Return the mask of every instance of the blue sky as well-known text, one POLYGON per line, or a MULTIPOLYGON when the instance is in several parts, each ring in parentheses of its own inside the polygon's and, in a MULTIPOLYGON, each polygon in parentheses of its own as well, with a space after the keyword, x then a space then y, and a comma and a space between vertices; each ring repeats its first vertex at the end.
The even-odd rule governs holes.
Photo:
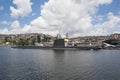
MULTIPOLYGON (((27 24, 32 20, 39 16, 40 14, 40 6, 44 4, 44 3, 48 1, 49 0, 31 0, 32 4, 33 2, 32 9, 33 10, 32 13, 27 16, 23 18, 19 17, 18 20, 20 21, 21 25, 21 26, 27 23, 27 24), (35 14, 33 17, 32 14, 35 14)), ((11 6, 12 6, 16 7, 17 6, 13 4, 13 0, 0 0, 0 6, 3 6, 4 8, 4 10, 1 10, 0 13, 0 21, 5 21, 3 20, 8 21, 14 21, 15 20, 12 16, 11 18, 10 12, 11 14, 10 7, 11 6)), ((4 28, 5 27, 9 28, 11 26, 7 25, 0 25, 0 28, 4 28)))
MULTIPOLYGON (((81 31, 83 35, 85 33, 88 31, 86 29, 90 28, 91 30, 93 29, 95 30, 90 32, 90 33, 94 35, 93 33, 96 32, 100 31, 100 33, 103 33, 102 28, 103 30, 103 25, 108 24, 106 25, 110 24, 111 20, 110 22, 109 14, 111 13, 111 17, 118 20, 108 32, 107 28, 106 31, 104 31, 105 34, 114 33, 115 31, 116 29, 116 25, 119 26, 120 22, 119 23, 120 15, 120 0, 107 0, 104 2, 100 2, 100 0, 95 0, 96 2, 96 3, 92 4, 94 5, 89 7, 93 8, 93 10, 92 16, 88 16, 91 15, 87 12, 92 12, 91 9, 85 10, 87 11, 83 10, 88 8, 85 7, 89 5, 89 0, 84 0, 86 1, 85 4, 86 6, 82 6, 83 3, 81 2, 80 4, 78 1, 82 1, 81 0, 65 0, 67 1, 61 0, 40 0, 27 0, 28 4, 30 3, 32 5, 30 5, 25 8, 30 7, 28 12, 24 15, 24 13, 18 13, 16 18, 15 16, 15 11, 12 10, 17 9, 15 10, 19 10, 18 8, 19 4, 19 0, 18 1, 14 0, 0 0, 0 29, 1 33, 14 33, 18 32, 14 30, 11 30, 11 25, 16 21, 19 25, 19 30, 22 32, 21 30, 25 31, 25 33, 34 32, 40 32, 44 33, 44 32, 49 34, 49 33, 53 34, 54 32, 50 31, 51 29, 56 32, 55 30, 58 29, 53 26, 51 26, 52 23, 51 20, 54 22, 62 22, 62 24, 53 23, 58 27, 63 26, 61 32, 63 32, 65 34, 67 26, 70 26, 70 29, 68 29, 68 33, 69 32, 77 35, 74 36, 82 35, 77 32, 81 31), (80 16, 82 15, 79 15, 78 16, 78 18, 75 17, 74 16, 74 12, 76 14, 78 14, 77 9, 72 11, 72 8, 76 7, 73 5, 78 5, 83 7, 82 11, 78 8, 80 10, 79 13, 80 14, 82 13, 87 15, 80 16), (65 16, 67 17, 64 19, 58 20, 58 16, 57 18, 59 11, 61 16, 62 15, 66 14, 70 15, 73 14, 72 17, 74 17, 73 19, 69 16, 65 16), (75 22, 72 20, 75 19, 78 20, 79 23, 72 23, 75 25, 76 29, 73 31, 72 30, 73 27, 69 24, 66 22, 75 22), (83 19, 87 20, 86 21, 85 23, 81 24, 83 22, 79 22, 83 19), (85 25, 88 24, 85 29, 79 26, 84 25, 85 25), (65 10, 63 9, 68 7, 69 11, 65 10), (22 30, 25 28, 25 29, 27 28, 28 31, 22 30), (29 30, 33 28, 37 28, 34 30, 29 30), (41 30, 37 31, 35 31, 39 28, 41 30), (18 2, 18 4, 13 3, 15 2, 18 2), (54 14, 55 17, 51 16, 54 14), (74 3, 76 1, 78 2, 78 3, 74 3), (15 8, 13 9, 10 8, 10 7, 15 8), (98 5, 96 6, 97 2, 98 3, 98 5), (70 4, 67 6, 65 5, 70 4), (94 8, 97 8, 97 10, 95 9, 94 8), (25 25, 26 25, 28 26, 25 27, 25 25), (93 28, 96 27, 97 25, 97 28, 93 28), (6 31, 3 30, 7 29, 6 30, 6 31), (40 6, 42 5, 43 7, 40 6), (51 13, 46 13, 49 12, 51 13), (23 14, 24 16, 21 15, 23 14), (44 26, 44 31, 43 29, 44 26), (79 29, 81 30, 76 30, 79 29), (111 30, 113 29, 114 31, 111 30), (48 30, 47 32, 45 31, 48 30), (70 3, 71 1, 72 3, 70 3), (59 4, 60 2, 60 6, 59 4), (91 19, 92 17, 92 21, 91 19), (50 21, 48 21, 49 19, 50 21), (94 27, 92 27, 93 25, 94 27), (61 4, 62 3, 64 4, 61 4), (67 13, 68 12, 70 13, 67 13), (86 13, 83 13, 84 12, 86 13), (67 18, 69 19, 66 19, 67 18), (101 20, 103 21, 100 21, 101 20), (81 11, 81 13, 80 12, 81 11)), ((20 6, 20 9, 24 10, 22 6, 22 9, 20 6)), ((120 32, 120 30, 117 30, 116 32, 120 32)), ((22 5, 25 6, 27 5, 22 5)), ((22 0, 24 1, 26 0, 22 0)), ((92 0, 90 1, 92 2, 92 0)), ((95 1, 93 0, 93 2, 95 1)), ((28 10, 27 8, 26 10, 28 10)), ((21 2, 22 4, 22 1, 21 2)))
POLYGON ((114 1, 110 4, 106 5, 101 5, 99 6, 98 15, 103 15, 108 13, 111 12, 116 15, 118 15, 118 14, 120 10, 120 0, 112 0, 114 1))

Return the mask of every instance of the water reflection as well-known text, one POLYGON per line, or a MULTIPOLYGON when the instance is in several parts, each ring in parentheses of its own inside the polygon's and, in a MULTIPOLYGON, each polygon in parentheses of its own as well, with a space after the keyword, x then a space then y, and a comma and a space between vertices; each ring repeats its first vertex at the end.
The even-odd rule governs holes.
POLYGON ((63 50, 54 50, 53 57, 54 55, 54 62, 56 66, 60 65, 58 66, 63 66, 65 63, 65 57, 66 59, 65 55, 65 51, 63 50))
POLYGON ((59 60, 64 60, 65 56, 65 50, 53 50, 54 54, 53 53, 54 59, 59 60))

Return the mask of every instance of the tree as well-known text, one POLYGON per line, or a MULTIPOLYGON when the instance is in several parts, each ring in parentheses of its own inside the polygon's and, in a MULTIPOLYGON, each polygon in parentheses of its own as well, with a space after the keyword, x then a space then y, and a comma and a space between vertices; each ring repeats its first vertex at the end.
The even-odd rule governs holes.
POLYGON ((19 41, 18 39, 17 45, 21 45, 24 46, 29 44, 28 40, 20 39, 19 41))
POLYGON ((5 37, 4 41, 5 39, 5 42, 7 42, 9 41, 8 37, 5 37))
POLYGON ((35 45, 36 39, 33 39, 31 42, 32 45, 35 45))
POLYGON ((17 43, 15 40, 11 40, 10 42, 12 45, 16 45, 17 43))
POLYGON ((37 42, 40 43, 41 42, 41 38, 40 35, 37 35, 37 42))
POLYGON ((49 42, 51 39, 52 38, 47 36, 45 35, 44 34, 42 41, 45 42, 49 42))

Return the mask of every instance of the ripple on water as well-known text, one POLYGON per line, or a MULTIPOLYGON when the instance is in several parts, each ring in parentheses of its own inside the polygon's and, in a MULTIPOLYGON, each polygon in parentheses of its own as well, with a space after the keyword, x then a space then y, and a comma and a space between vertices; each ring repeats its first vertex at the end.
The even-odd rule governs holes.
POLYGON ((119 64, 120 58, 120 51, 101 51, 103 50, 97 51, 87 51, 73 50, 61 51, 43 50, 21 50, 23 49, 17 50, 10 50, 12 49, 2 47, 1 49, 0 47, 0 80, 119 80, 120 70, 119 71, 120 66, 120 62, 119 64))

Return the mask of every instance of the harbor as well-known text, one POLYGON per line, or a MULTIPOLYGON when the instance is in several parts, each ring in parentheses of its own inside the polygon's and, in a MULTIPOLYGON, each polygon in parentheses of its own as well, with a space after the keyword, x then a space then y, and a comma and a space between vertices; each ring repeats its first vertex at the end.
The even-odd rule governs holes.
POLYGON ((120 34, 114 34, 107 36, 86 36, 74 38, 69 38, 67 33, 66 35, 67 36, 62 38, 60 34, 56 34, 58 35, 55 37, 49 35, 41 34, 33 33, 31 34, 26 34, 10 35, 4 35, 6 36, 2 35, 0 37, 0 42, 2 47, 2 45, 5 46, 11 46, 11 48, 32 49, 74 49, 89 50, 94 49, 92 50, 105 49, 112 49, 119 50, 120 48, 120 34))
POLYGON ((120 0, 0 0, 0 80, 120 80, 120 0))
POLYGON ((15 45, 17 46, 12 46, 12 48, 16 48, 27 49, 47 49, 60 50, 69 49, 73 49, 86 50, 96 50, 101 49, 101 46, 97 45, 91 45, 91 43, 90 43, 87 45, 77 45, 77 43, 73 41, 69 41, 69 40, 66 35, 66 38, 62 38, 60 34, 58 34, 55 40, 54 40, 52 45, 50 47, 48 44, 44 46, 42 45, 44 44, 42 44, 38 46, 27 46, 23 45, 21 46, 15 45))

